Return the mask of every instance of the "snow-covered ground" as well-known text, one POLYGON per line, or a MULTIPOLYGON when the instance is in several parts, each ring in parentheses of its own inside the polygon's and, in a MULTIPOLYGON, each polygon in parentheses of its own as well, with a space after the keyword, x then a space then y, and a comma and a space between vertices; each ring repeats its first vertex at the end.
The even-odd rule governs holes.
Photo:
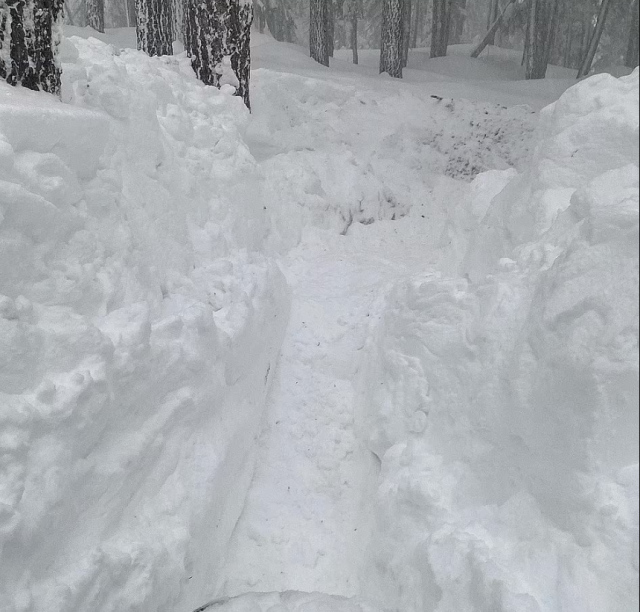
POLYGON ((415 52, 403 83, 376 75, 373 53, 364 52, 358 68, 339 52, 330 71, 313 63, 303 49, 255 35, 251 117, 238 99, 197 83, 184 56, 151 59, 133 50, 135 32, 122 29, 89 39, 90 31, 69 27, 63 47, 63 101, 0 84, 0 611, 4 612, 191 612, 199 606, 222 612, 602 612, 626 612, 638 606, 638 71, 623 80, 600 74, 569 89, 555 104, 537 113, 575 83, 572 75, 555 68, 545 83, 523 83, 513 56, 494 50, 476 62, 462 46, 435 63, 415 52))

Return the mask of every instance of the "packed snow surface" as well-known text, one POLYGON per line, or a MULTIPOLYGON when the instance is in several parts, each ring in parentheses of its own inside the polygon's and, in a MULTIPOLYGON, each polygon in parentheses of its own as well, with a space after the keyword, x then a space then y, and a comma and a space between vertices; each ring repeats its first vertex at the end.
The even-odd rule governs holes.
POLYGON ((240 100, 197 82, 184 55, 152 59, 136 51, 134 31, 122 30, 87 39, 88 31, 70 28, 63 43, 63 101, 0 84, 0 603, 1 612, 453 612, 627 612, 638 608, 638 73, 619 79, 599 74, 571 88, 547 108, 569 84, 560 72, 537 88, 519 81, 508 56, 474 61, 459 54, 432 64, 415 52, 404 83, 377 76, 367 64, 356 68, 337 57, 329 70, 315 65, 300 49, 255 36, 251 117, 240 100))

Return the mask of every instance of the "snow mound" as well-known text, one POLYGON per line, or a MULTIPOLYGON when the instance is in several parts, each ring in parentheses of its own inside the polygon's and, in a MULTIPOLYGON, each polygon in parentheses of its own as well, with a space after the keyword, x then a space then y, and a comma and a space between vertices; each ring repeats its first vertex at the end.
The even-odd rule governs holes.
POLYGON ((364 429, 369 432, 371 450, 382 459, 377 503, 377 532, 371 547, 371 562, 364 574, 365 592, 391 608, 409 612, 488 610, 495 612, 599 612, 625 612, 638 607, 638 70, 621 80, 603 74, 580 83, 545 110, 531 169, 510 179, 503 190, 490 200, 483 193, 481 174, 471 210, 481 220, 460 266, 461 277, 446 278, 434 273, 398 283, 385 299, 385 310, 371 330, 369 363, 362 380, 364 429))
POLYGON ((248 115, 240 100, 198 83, 185 57, 153 59, 135 51, 118 51, 97 40, 73 38, 63 41, 63 103, 46 95, 0 85, 0 525, 0 610, 9 612, 138 611, 188 609, 213 596, 211 583, 243 503, 253 468, 252 446, 286 323, 289 299, 286 284, 276 264, 260 254, 268 224, 257 194, 259 174, 242 137, 248 115))
POLYGON ((380 612, 378 609, 356 598, 346 598, 317 593, 304 593, 291 591, 280 593, 252 593, 238 597, 216 601, 199 608, 193 612, 203 612, 207 611, 214 612, 380 612))

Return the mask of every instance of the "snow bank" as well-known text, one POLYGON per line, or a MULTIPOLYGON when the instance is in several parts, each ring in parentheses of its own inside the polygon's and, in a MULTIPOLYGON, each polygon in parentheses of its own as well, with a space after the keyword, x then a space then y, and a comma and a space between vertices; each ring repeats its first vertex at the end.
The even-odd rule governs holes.
POLYGON ((247 114, 240 100, 197 83, 185 58, 151 59, 135 51, 118 52, 96 39, 63 41, 63 103, 44 95, 0 84, 0 535, 0 611, 28 612, 189 610, 209 598, 228 538, 239 515, 252 471, 252 446, 288 315, 288 290, 278 267, 259 253, 268 224, 258 197, 256 164, 242 140, 247 114))
POLYGON ((576 85, 544 113, 531 169, 511 179, 491 203, 479 185, 471 209, 482 218, 455 279, 427 274, 396 285, 386 298, 384 312, 371 331, 369 363, 364 378, 363 426, 370 438, 370 447, 381 459, 381 483, 378 491, 377 530, 364 580, 367 591, 391 608, 409 612, 488 610, 495 612, 626 612, 638 607, 638 70, 628 78, 599 75, 576 85))

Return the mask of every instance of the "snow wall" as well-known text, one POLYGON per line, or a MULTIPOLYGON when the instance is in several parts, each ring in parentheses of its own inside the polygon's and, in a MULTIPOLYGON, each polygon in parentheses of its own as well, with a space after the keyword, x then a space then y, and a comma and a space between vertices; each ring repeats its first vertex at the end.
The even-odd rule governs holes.
POLYGON ((576 85, 542 113, 537 144, 529 170, 521 174, 490 172, 475 179, 471 206, 457 217, 475 216, 474 229, 468 234, 453 232, 463 255, 458 276, 425 275, 398 283, 384 299, 382 314, 372 327, 368 345, 369 359, 363 381, 362 430, 382 465, 376 501, 376 525, 368 565, 363 573, 364 591, 401 612, 627 612, 638 608, 638 70, 622 80, 601 74, 576 85), (493 198, 496 184, 501 181, 507 185, 493 198))
POLYGON ((97 40, 65 39, 63 101, 0 83, 0 533, 0 611, 32 612, 190 610, 213 596, 213 580, 244 499, 253 468, 252 449, 288 315, 289 293, 277 265, 260 254, 267 224, 256 192, 257 166, 241 139, 248 115, 241 101, 198 83, 186 59, 151 59, 135 51, 119 52, 97 40))

